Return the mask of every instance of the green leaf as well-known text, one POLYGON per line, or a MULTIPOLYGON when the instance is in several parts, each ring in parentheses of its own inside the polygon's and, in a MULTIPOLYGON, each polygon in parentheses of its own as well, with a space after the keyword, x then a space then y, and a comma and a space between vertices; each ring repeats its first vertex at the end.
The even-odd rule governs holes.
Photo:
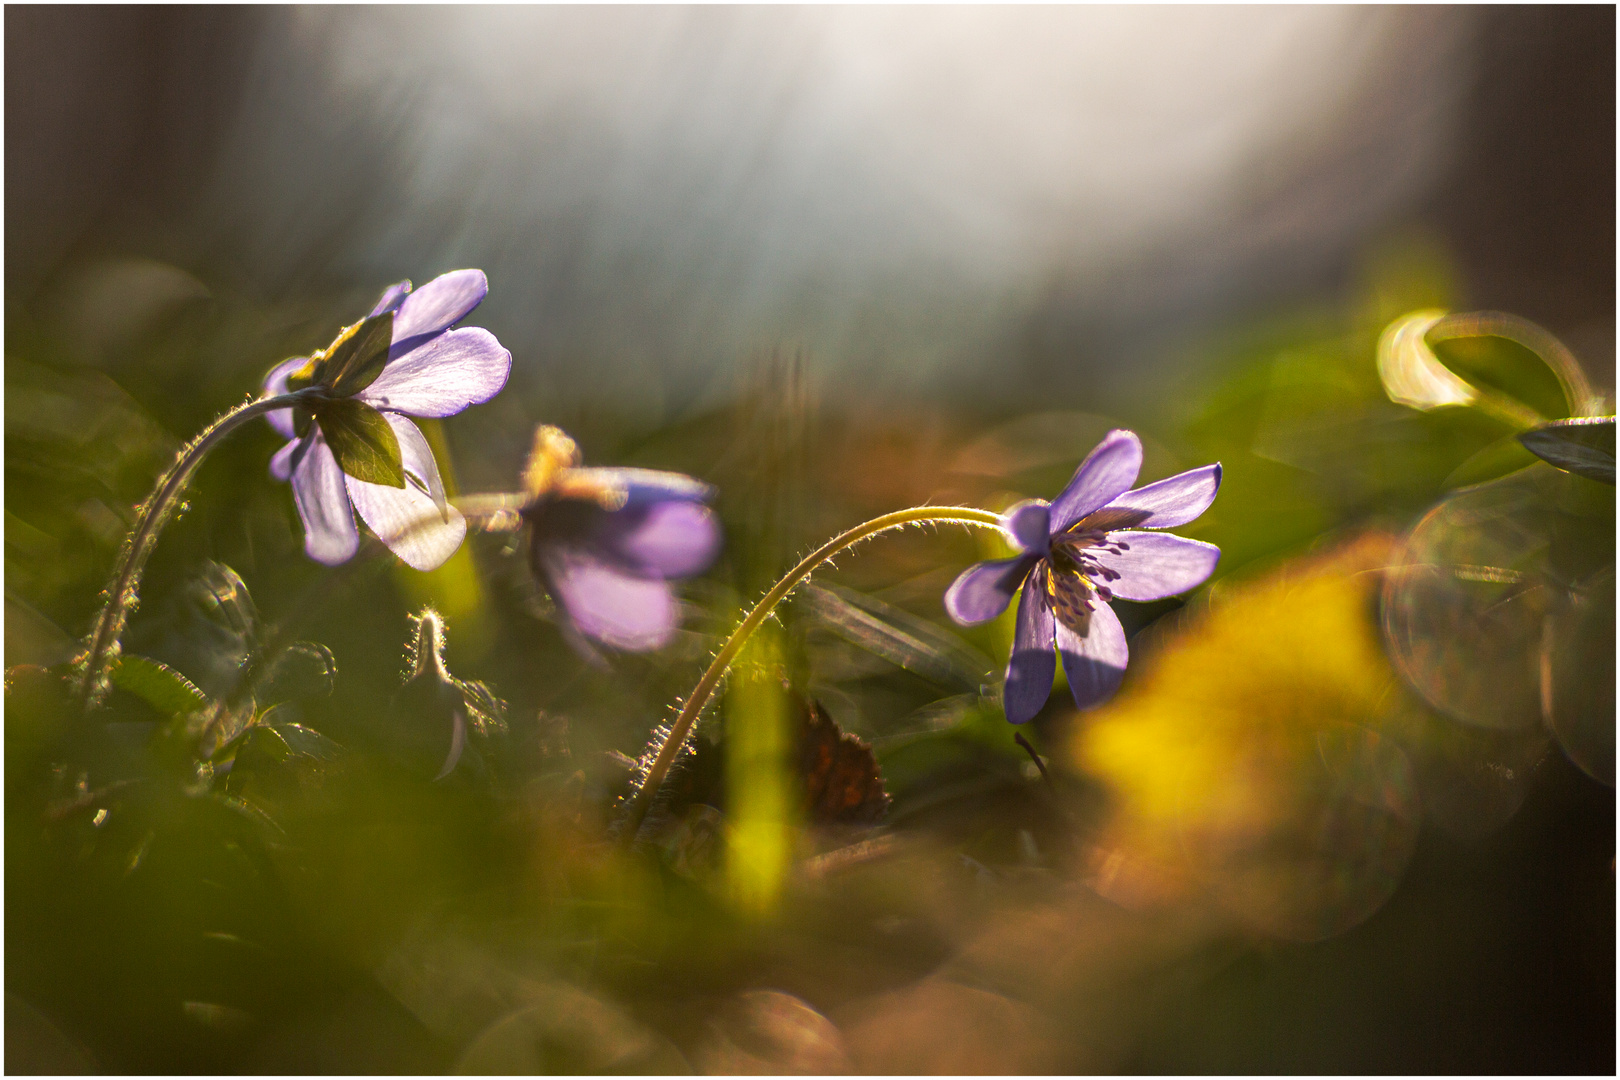
POLYGON ((210 560, 203 563, 202 568, 186 585, 185 596, 197 615, 225 631, 227 636, 245 654, 256 633, 258 615, 249 590, 242 578, 228 565, 210 560))
MULTIPOLYGON (((237 747, 226 789, 237 795, 254 775, 269 779, 288 767, 323 765, 336 761, 344 751, 341 745, 312 729, 293 723, 266 723, 255 724, 243 737, 237 747)), ((282 710, 272 710, 265 714, 266 720, 282 710)))
POLYGON ((222 750, 252 727, 257 711, 257 703, 251 694, 227 703, 227 707, 221 709, 211 717, 212 728, 199 745, 199 752, 203 757, 213 758, 219 756, 222 750))
POLYGON ((1449 315, 1437 321, 1425 334, 1425 341, 1441 363, 1481 395, 1478 405, 1526 427, 1550 419, 1569 416, 1583 407, 1587 390, 1583 373, 1562 345, 1545 330, 1524 320, 1492 311, 1449 315))
POLYGON ((246 733, 236 754, 233 775, 240 769, 243 773, 257 767, 263 767, 267 764, 277 764, 285 761, 293 754, 284 737, 273 726, 257 725, 246 733))
POLYGON ((205 706, 208 700, 204 694, 182 674, 157 661, 138 655, 124 654, 112 672, 112 681, 117 687, 140 698, 165 715, 171 716, 188 714, 205 706))
POLYGON ((367 319, 346 329, 326 352, 322 378, 336 396, 349 396, 362 390, 375 380, 386 365, 392 340, 394 313, 386 312, 367 319))
POLYGON ((398 488, 405 487, 405 478, 398 439, 385 417, 378 411, 352 398, 318 403, 317 420, 326 439, 344 473, 362 481, 398 488))
POLYGON ((273 725, 273 729, 280 737, 292 755, 305 757, 320 761, 333 761, 342 753, 342 745, 313 729, 297 724, 289 723, 273 725))
POLYGON ((1532 453, 1558 468, 1612 485, 1616 483, 1615 460, 1615 416, 1575 418, 1556 422, 1519 434, 1518 438, 1532 453))
POLYGON ((995 666, 989 657, 956 636, 873 597, 836 586, 805 585, 796 596, 796 604, 806 610, 833 633, 847 641, 943 687, 971 691, 994 679, 995 666))
POLYGON ((257 692, 262 704, 274 704, 298 698, 322 697, 331 695, 334 687, 337 669, 335 658, 329 648, 317 642, 298 641, 291 644, 270 666, 268 671, 257 686, 257 692))

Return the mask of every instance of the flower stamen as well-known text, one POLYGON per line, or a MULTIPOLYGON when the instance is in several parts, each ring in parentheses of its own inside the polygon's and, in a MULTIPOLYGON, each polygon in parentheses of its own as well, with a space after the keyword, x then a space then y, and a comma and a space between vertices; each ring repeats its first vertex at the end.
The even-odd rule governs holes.
POLYGON ((554 492, 563 473, 578 467, 581 462, 581 454, 576 442, 559 428, 552 425, 540 425, 535 430, 530 453, 523 471, 523 487, 532 501, 554 492))

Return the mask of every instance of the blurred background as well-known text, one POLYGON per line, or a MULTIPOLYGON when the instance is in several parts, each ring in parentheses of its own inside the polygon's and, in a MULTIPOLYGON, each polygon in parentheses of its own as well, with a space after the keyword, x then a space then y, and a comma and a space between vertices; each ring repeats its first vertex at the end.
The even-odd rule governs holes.
MULTIPOLYGON (((1615 340, 1615 27, 1612 7, 916 8, 10 7, 5 10, 6 664, 60 665, 87 627, 129 516, 175 448, 286 358, 321 346, 390 283, 475 265, 492 284, 475 318, 513 352, 512 382, 497 400, 431 430, 460 491, 512 490, 535 423, 558 423, 578 438, 589 463, 679 468, 720 485, 728 561, 689 591, 689 629, 664 657, 620 661, 631 686, 578 664, 501 537, 479 537, 435 575, 361 568, 344 611, 311 608, 323 580, 303 558, 287 489, 267 479, 268 428, 217 453, 155 560, 128 646, 179 668, 207 693, 239 663, 247 625, 302 616, 345 676, 307 722, 332 736, 396 683, 407 611, 430 599, 451 619, 451 663, 492 684, 520 716, 568 715, 576 760, 614 750, 632 755, 732 617, 804 547, 868 515, 927 500, 997 505, 1055 493, 1098 436, 1119 424, 1144 434, 1146 481, 1219 458, 1228 487, 1194 535, 1220 543, 1238 603, 1285 627, 1294 609, 1265 607, 1277 581, 1363 582, 1446 491, 1502 473, 1483 457, 1503 435, 1482 420, 1404 411, 1385 399, 1373 358, 1382 327, 1413 308, 1507 311, 1541 324, 1570 347, 1612 414, 1615 340), (260 608, 221 606, 218 574, 197 593, 203 563, 227 567, 260 608)), ((1608 732, 1606 767, 1535 715, 1525 722, 1389 711, 1374 595, 1325 587, 1318 610, 1353 670, 1325 710, 1379 734, 1313 752, 1381 792, 1304 907, 1283 900, 1220 815, 1154 834, 1148 766, 1185 742, 1144 673, 1115 712, 1087 723, 1057 698, 1036 725, 1043 750, 1068 762, 1088 838, 1058 876, 1084 881, 1090 903, 1052 995, 1078 1012, 1116 1006, 1130 1018, 1054 1035, 1012 1001, 1019 972, 975 975, 991 1007, 927 981, 994 945, 958 914, 902 961, 795 978, 754 960, 797 1005, 726 995, 731 974, 704 975, 712 1031, 810 1003, 837 1022, 848 1058, 798 1058, 800 1065, 1174 1072, 1605 1072, 1614 1070, 1613 666, 1580 738, 1608 732), (989 1008, 985 1046, 1022 1039, 1030 1057, 927 1059, 914 1046, 989 1008), (1165 872, 1170 847, 1206 861, 1165 872)), ((1006 628, 937 641, 939 592, 980 549, 973 538, 941 534, 859 555, 785 623, 796 683, 879 749, 898 819, 981 869, 1015 857, 961 824, 979 814, 1029 814, 1027 759, 974 710, 977 676, 994 681, 1006 628), (947 735, 973 759, 927 758, 917 733, 947 735), (921 649, 947 672, 918 681, 921 649)), ((153 954, 131 945, 108 982, 87 943, 62 951, 26 912, 49 904, 50 888, 8 859, 7 1029, 42 1031, 39 1053, 112 1069, 447 1068, 462 1047, 378 960, 334 950, 387 994, 326 974, 352 1039, 264 1002, 149 1016, 114 999, 140 996, 153 954), (372 1059, 344 1045, 419 1047, 372 1059)), ((1203 598, 1121 609, 1138 657, 1173 641, 1211 691, 1250 648, 1203 598)), ((683 1014, 645 984, 593 970, 593 987, 666 1036, 683 1014)), ((1041 959, 1054 931, 1037 911, 1006 950, 1041 959)), ((1323 795, 1283 785, 1267 798, 1268 821, 1323 795)), ((674 1037, 687 1063, 760 1066, 674 1037)), ((1535 516, 1540 494, 1489 512, 1535 516)), ((1218 706, 1190 703, 1197 731, 1218 706)), ((127 911, 160 907, 160 887, 127 911)))
POLYGON ((1177 340, 1278 306, 1335 295, 1380 240, 1415 231, 1448 253, 1466 306, 1515 311, 1578 343, 1581 356, 1613 365, 1608 44, 1601 11, 1351 8, 1082 10, 332 9, 63 11, 21 7, 8 22, 7 296, 41 320, 110 283, 118 260, 152 259, 267 302, 331 303, 332 293, 474 264, 501 282, 484 309, 517 355, 518 389, 558 406, 611 397, 660 419, 729 390, 739 356, 788 344, 806 349, 816 372, 894 394, 991 395, 1002 405, 1113 394, 1162 376, 1177 340))

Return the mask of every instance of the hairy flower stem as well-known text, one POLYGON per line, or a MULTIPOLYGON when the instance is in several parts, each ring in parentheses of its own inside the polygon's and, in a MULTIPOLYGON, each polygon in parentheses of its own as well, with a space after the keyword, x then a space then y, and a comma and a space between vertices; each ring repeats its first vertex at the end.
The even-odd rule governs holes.
POLYGON ((925 506, 885 514, 841 533, 804 558, 766 593, 730 635, 683 705, 639 787, 631 798, 620 839, 627 845, 633 843, 652 801, 697 719, 731 664, 753 633, 771 615, 776 606, 820 566, 839 553, 879 533, 912 524, 953 523, 982 526, 1006 532, 1005 519, 999 514, 974 508, 925 506))
POLYGON ((217 419, 181 451, 174 464, 161 476, 150 498, 139 508, 136 525, 122 547, 112 581, 89 638, 87 649, 79 660, 80 671, 77 692, 88 709, 98 703, 107 691, 107 680, 119 638, 138 599, 139 580, 159 534, 179 504, 190 478, 209 452, 230 433, 249 420, 275 410, 291 407, 313 396, 319 390, 313 389, 247 402, 217 419))

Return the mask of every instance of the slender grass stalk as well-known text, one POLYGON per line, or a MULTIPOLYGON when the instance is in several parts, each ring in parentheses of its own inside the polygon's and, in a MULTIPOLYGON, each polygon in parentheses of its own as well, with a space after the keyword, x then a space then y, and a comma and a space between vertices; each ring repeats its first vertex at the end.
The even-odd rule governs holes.
POLYGON ((749 638, 787 596, 825 562, 855 544, 880 533, 913 524, 934 523, 955 523, 993 528, 1006 533, 1005 521, 1001 515, 976 508, 925 506, 885 514, 840 533, 804 558, 766 593, 731 634, 684 703, 652 763, 630 800, 620 839, 627 845, 633 842, 657 792, 703 708, 707 704, 731 664, 749 638))
POLYGON ((80 674, 76 690, 88 709, 98 703, 108 690, 108 677, 121 635, 131 611, 138 605, 140 578, 162 528, 173 515, 194 472, 211 450, 233 431, 251 419, 276 410, 291 407, 321 392, 318 387, 248 402, 218 418, 182 450, 174 463, 160 478, 152 494, 139 509, 136 525, 121 549, 112 582, 104 596, 104 603, 89 636, 87 648, 79 659, 80 674))

